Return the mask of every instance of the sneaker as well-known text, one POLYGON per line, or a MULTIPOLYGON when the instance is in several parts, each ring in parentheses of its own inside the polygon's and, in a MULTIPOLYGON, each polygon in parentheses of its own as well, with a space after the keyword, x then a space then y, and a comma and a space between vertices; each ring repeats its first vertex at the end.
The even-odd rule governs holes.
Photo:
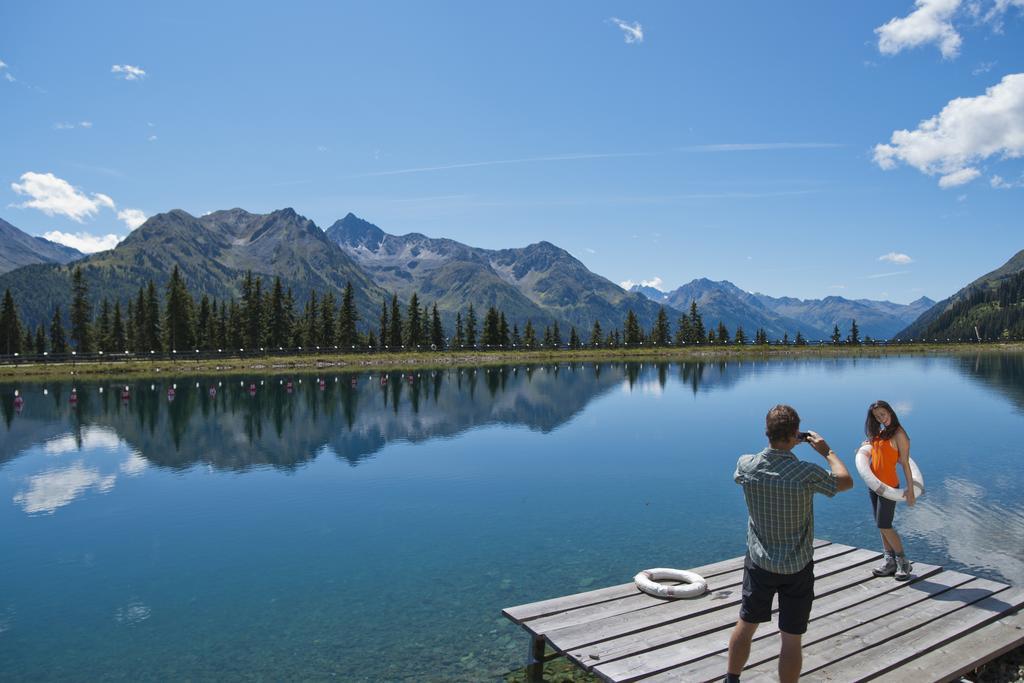
POLYGON ((913 566, 912 563, 903 556, 896 557, 896 569, 894 577, 897 581, 905 581, 910 579, 913 566))
POLYGON ((885 552, 882 564, 872 569, 872 574, 876 577, 881 577, 892 576, 896 573, 897 569, 896 561, 893 555, 885 552))

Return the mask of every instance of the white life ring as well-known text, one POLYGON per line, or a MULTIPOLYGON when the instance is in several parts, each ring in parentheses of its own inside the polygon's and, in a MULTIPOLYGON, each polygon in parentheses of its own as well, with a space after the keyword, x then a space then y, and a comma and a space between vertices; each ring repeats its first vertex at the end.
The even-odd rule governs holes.
POLYGON ((694 598, 703 595, 707 590, 707 582, 702 576, 690 571, 667 568, 654 568, 639 572, 633 579, 638 589, 650 595, 662 598, 694 598), (656 582, 661 580, 670 580, 683 582, 678 585, 667 585, 656 582))
MULTIPOLYGON (((856 468, 870 490, 880 496, 897 502, 905 501, 905 488, 895 488, 881 482, 871 470, 871 454, 872 448, 870 443, 865 443, 858 450, 855 457, 856 468)), ((910 457, 909 461, 912 481, 916 497, 921 496, 925 491, 923 476, 914 460, 910 457)))

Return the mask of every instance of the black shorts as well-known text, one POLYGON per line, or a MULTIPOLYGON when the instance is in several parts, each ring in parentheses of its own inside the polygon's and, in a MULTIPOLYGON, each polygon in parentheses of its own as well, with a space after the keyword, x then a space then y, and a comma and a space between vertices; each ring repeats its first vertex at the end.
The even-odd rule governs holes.
POLYGON ((869 493, 877 528, 882 529, 891 529, 896 505, 895 501, 879 496, 875 492, 871 491, 869 493))
POLYGON ((805 634, 814 597, 814 585, 813 560, 797 573, 791 574, 780 574, 768 571, 757 566, 748 556, 745 561, 740 618, 749 623, 764 623, 770 621, 774 596, 777 592, 779 596, 779 630, 787 633, 796 635, 805 634))

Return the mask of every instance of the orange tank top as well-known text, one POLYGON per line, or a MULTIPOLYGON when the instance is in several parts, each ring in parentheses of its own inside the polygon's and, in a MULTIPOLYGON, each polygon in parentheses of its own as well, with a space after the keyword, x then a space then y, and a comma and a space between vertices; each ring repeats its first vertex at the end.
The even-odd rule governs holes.
POLYGON ((888 439, 874 438, 871 443, 872 447, 871 456, 871 470, 881 482, 895 488, 899 488, 899 479, 897 473, 897 465, 899 457, 899 451, 888 439))

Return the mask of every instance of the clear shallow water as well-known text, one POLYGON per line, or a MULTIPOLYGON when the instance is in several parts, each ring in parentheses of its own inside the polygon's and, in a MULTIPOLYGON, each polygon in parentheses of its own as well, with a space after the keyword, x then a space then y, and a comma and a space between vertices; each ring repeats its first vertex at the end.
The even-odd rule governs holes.
MULTIPOLYGON (((796 406, 806 427, 823 433, 851 468, 868 403, 882 397, 898 408, 929 488, 915 509, 899 508, 896 524, 914 557, 1024 586, 1024 355, 973 358, 903 358, 756 363, 541 366, 389 376, 386 386, 374 375, 308 377, 288 391, 278 378, 220 381, 179 381, 173 403, 166 397, 170 379, 132 383, 127 402, 115 383, 80 383, 73 404, 68 383, 20 386, 26 406, 13 410, 13 385, 0 385, 0 680, 184 679, 488 680, 522 664, 527 637, 499 616, 502 607, 629 580, 638 569, 654 566, 694 566, 742 554, 746 515, 741 492, 730 479, 736 457, 763 447, 763 414, 778 401, 796 406)), ((865 489, 860 487, 817 504, 817 536, 859 546, 877 546, 865 489)), ((797 455, 819 458, 803 445, 797 455)))

